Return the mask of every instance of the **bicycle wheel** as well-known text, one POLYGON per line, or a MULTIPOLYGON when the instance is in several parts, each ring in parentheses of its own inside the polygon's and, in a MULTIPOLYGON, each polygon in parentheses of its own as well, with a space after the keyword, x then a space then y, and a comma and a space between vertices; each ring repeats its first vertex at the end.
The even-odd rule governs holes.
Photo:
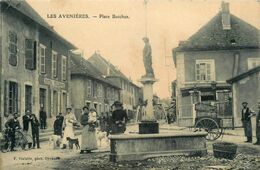
POLYGON ((27 141, 24 135, 21 131, 16 131, 15 134, 15 147, 17 148, 21 147, 21 149, 24 149, 27 142, 27 141))
POLYGON ((6 152, 10 151, 11 149, 11 141, 9 137, 7 136, 9 135, 3 134, 2 135, 2 139, 0 141, 0 146, 1 152, 5 153, 6 152))

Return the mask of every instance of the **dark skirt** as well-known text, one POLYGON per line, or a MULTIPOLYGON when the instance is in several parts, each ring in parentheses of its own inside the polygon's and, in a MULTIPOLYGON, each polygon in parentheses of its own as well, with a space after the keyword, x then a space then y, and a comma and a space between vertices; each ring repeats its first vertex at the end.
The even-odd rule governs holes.
POLYGON ((125 132, 126 128, 125 124, 118 125, 118 124, 113 123, 111 127, 111 134, 120 134, 125 132))
POLYGON ((251 120, 249 121, 243 121, 244 132, 246 137, 252 137, 252 127, 251 120))

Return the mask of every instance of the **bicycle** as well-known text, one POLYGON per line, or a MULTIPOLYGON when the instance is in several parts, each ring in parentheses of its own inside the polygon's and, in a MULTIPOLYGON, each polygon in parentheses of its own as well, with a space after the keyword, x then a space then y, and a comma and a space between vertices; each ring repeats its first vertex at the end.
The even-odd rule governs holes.
MULTIPOLYGON (((0 145, 1 152, 5 153, 6 152, 10 152, 11 150, 11 142, 10 131, 12 130, 8 129, 6 129, 1 132, 0 145)), ((24 150, 27 143, 27 140, 21 129, 16 129, 15 132, 15 147, 13 148, 22 148, 20 149, 24 150)))

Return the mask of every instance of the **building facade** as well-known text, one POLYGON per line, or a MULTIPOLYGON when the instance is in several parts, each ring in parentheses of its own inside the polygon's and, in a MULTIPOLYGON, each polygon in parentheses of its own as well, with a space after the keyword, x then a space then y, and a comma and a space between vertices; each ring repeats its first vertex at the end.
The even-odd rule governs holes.
POLYGON ((121 88, 120 95, 120 100, 123 104, 124 107, 129 115, 133 115, 138 104, 139 98, 143 99, 142 98, 142 89, 136 85, 130 80, 119 70, 116 67, 106 60, 100 55, 96 53, 95 53, 87 60, 91 63, 103 74, 106 78, 112 81, 118 86, 121 88))
MULTIPOLYGON (((260 102, 260 95, 259 97, 260 91, 260 66, 258 66, 236 76, 226 81, 232 85, 232 91, 233 105, 232 105, 234 113, 235 120, 235 124, 239 126, 242 126, 241 117, 242 119, 242 102, 248 102, 248 106, 254 111, 258 111, 258 102, 260 102)), ((252 120, 253 126, 254 128, 255 126, 255 120, 252 120)), ((252 118, 255 119, 255 117, 252 118)))
POLYGON ((76 118, 79 119, 82 113, 82 109, 84 105, 90 108, 95 108, 99 116, 102 112, 104 113, 109 111, 112 104, 116 101, 120 101, 120 87, 119 87, 108 79, 104 78, 102 74, 89 62, 79 55, 73 54, 75 55, 71 55, 71 98, 72 106, 75 110, 76 118))
POLYGON ((223 3, 221 11, 196 33, 187 40, 188 41, 181 42, 177 48, 173 49, 173 57, 177 71, 177 81, 173 85, 174 92, 173 95, 175 95, 177 104, 177 116, 179 125, 184 126, 193 126, 196 115, 195 108, 195 104, 199 102, 210 104, 217 102, 220 109, 220 115, 217 116, 224 118, 223 124, 228 127, 234 125, 234 117, 232 109, 227 109, 227 107, 233 107, 231 103, 228 104, 228 100, 232 102, 231 85, 225 81, 260 64, 260 60, 259 33, 258 29, 233 15, 229 13, 229 8, 228 3, 223 3))
MULTIPOLYGON (((23 115, 27 109, 38 116, 41 105, 45 107, 48 113, 46 102, 43 104, 41 96, 42 90, 42 85, 46 85, 41 79, 43 66, 43 62, 47 74, 44 76, 48 77, 49 75, 48 71, 50 70, 48 61, 52 56, 48 53, 51 48, 47 46, 51 41, 56 49, 56 43, 65 44, 67 45, 61 50, 67 53, 63 55, 68 57, 68 51, 74 47, 57 34, 25 1, 1 1, 1 45, 0 56, 1 54, 0 71, 1 74, 0 79, 0 99, 1 127, 2 127, 10 115, 16 112, 23 115), (46 35, 54 37, 46 44, 44 40, 46 35), (42 47, 45 47, 44 57, 43 59, 42 47)), ((67 85, 65 85, 64 92, 68 90, 67 85)), ((58 69, 60 67, 60 63, 56 63, 58 69)), ((47 91, 46 93, 45 100, 47 100, 47 91)))

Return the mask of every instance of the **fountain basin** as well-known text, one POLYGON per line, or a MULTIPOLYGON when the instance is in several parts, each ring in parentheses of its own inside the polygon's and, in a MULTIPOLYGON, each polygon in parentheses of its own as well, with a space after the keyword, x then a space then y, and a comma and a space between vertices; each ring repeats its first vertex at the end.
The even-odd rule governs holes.
POLYGON ((178 155, 199 156, 203 156, 207 154, 206 143, 206 138, 207 133, 203 132, 183 132, 181 133, 171 133, 149 134, 129 134, 111 135, 109 136, 111 149, 110 154, 110 161, 114 162, 125 161, 137 160, 141 160, 153 157, 166 156, 178 155))

